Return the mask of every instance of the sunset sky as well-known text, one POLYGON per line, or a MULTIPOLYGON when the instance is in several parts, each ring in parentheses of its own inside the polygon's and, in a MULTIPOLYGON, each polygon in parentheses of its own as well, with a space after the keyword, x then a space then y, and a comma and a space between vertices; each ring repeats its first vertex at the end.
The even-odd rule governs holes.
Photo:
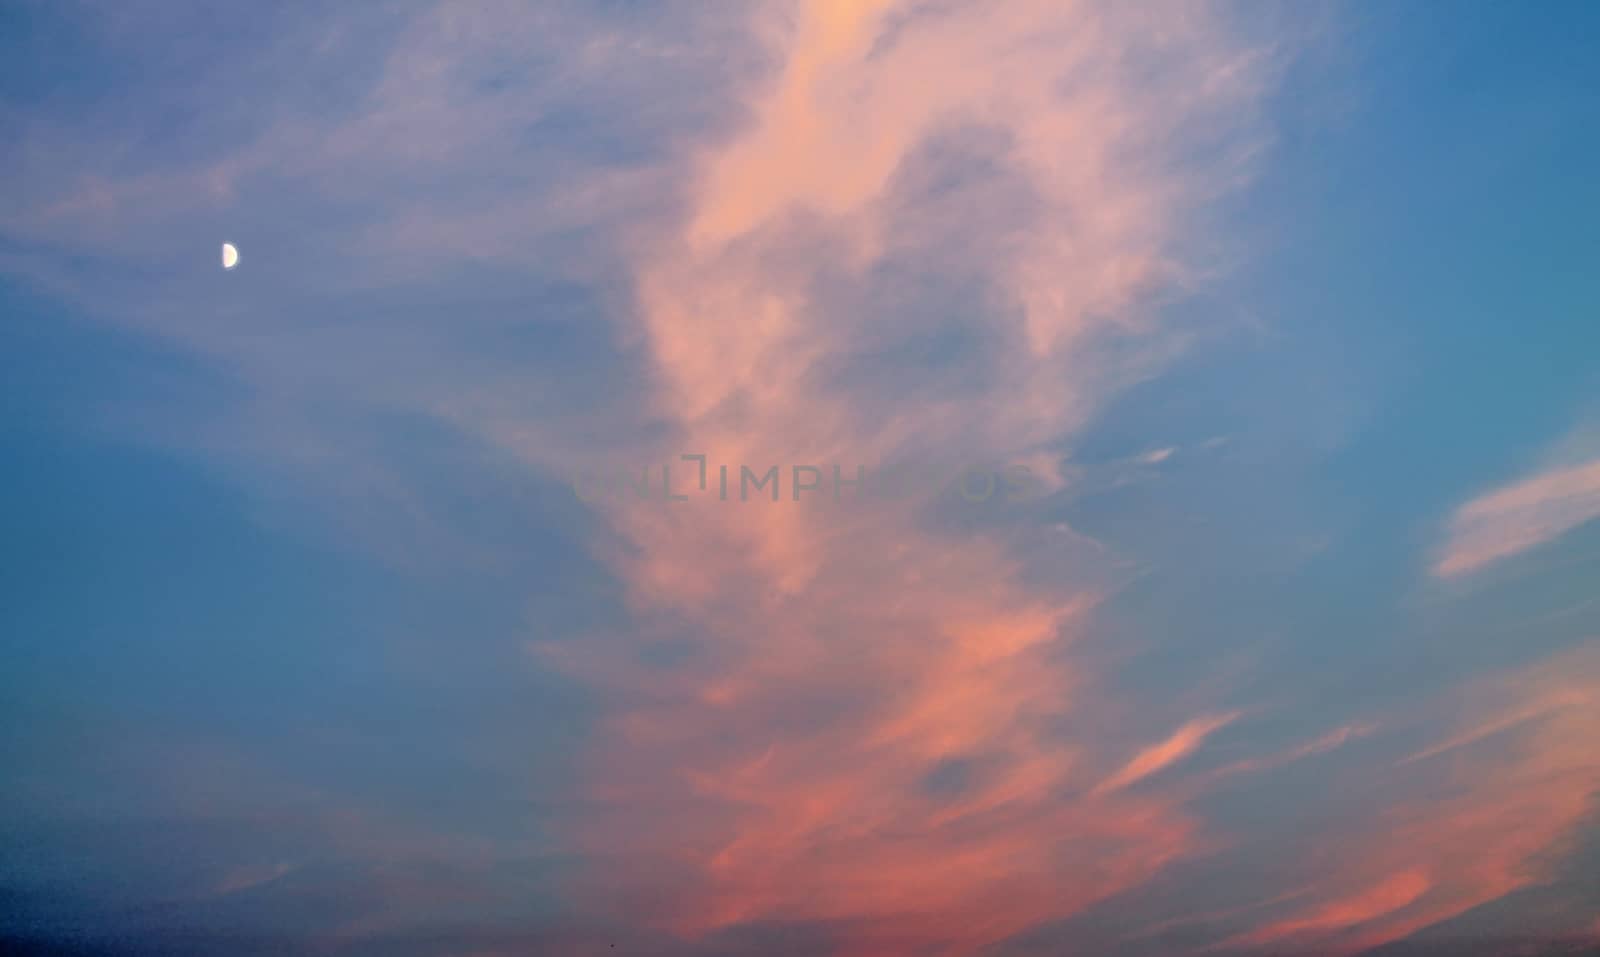
POLYGON ((1600 945, 1600 36, 1596 3, 973 0, 471 0, 373 4, 18 1, 0 7, 0 952, 64 954, 600 955, 860 957, 1278 955, 1579 953, 1600 945))

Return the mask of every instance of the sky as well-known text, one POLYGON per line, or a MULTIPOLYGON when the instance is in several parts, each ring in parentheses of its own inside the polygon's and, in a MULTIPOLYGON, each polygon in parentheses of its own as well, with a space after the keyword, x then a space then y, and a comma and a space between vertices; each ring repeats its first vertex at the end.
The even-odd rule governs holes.
POLYGON ((20 1, 0 6, 0 833, 0 948, 35 954, 734 955, 1540 955, 1600 945, 1600 203, 1600 8, 1588 3, 1095 3, 1065 0, 407 2, 339 5, 20 1))

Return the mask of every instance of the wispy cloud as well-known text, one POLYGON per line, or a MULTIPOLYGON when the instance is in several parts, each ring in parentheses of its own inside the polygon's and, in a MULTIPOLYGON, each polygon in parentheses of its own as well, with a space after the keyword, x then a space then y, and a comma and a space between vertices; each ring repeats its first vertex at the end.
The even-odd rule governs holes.
POLYGON ((1184 759, 1197 750, 1210 735, 1236 720, 1238 713, 1210 716, 1195 719, 1187 723, 1167 739, 1141 752, 1131 761, 1096 789, 1098 793, 1114 792, 1146 778, 1184 759))
POLYGON ((1600 460, 1582 464, 1550 469, 1481 496, 1458 508, 1451 520, 1448 535, 1433 566, 1434 575, 1446 578, 1463 576, 1555 540, 1600 515, 1600 460))
MULTIPOLYGON (((658 379, 651 406, 671 428, 645 459, 700 452, 713 463, 864 462, 946 467, 952 455, 987 460, 1038 457, 1168 347, 1158 326, 1138 318, 1150 295, 1182 277, 1184 218, 1234 171, 1184 164, 1175 151, 1196 136, 1250 137, 1257 62, 1205 8, 1191 7, 1153 31, 1152 12, 1085 4, 814 4, 761 27, 777 51, 775 67, 750 90, 748 122, 696 152, 693 198, 680 229, 644 245, 638 260, 639 332, 658 379), (964 362, 895 367, 894 354, 938 354, 942 341, 961 345, 964 362), (1150 343, 1149 357, 1117 361, 1103 348, 1110 342, 1150 343)), ((958 540, 927 520, 925 499, 879 508, 682 508, 612 502, 601 510, 632 547, 614 559, 641 616, 677 618, 695 651, 677 667, 628 666, 637 645, 545 650, 610 692, 616 713, 596 748, 593 788, 638 815, 623 836, 613 816, 588 828, 590 850, 652 858, 636 839, 647 832, 692 835, 670 853, 690 874, 660 905, 659 918, 695 935, 760 921, 821 922, 845 927, 842 953, 967 951, 1135 886, 1196 847, 1195 824, 1170 795, 1123 789, 1179 760, 1227 718, 1196 718, 1169 743, 1135 757, 1057 729, 1104 720, 1088 667, 1067 654, 1100 596, 1095 578, 1061 578, 1044 590, 1022 575, 1016 529, 966 529, 958 540)), ((1032 561, 1063 562, 1058 544, 1029 551, 1032 561)))
POLYGON ((1288 913, 1228 942, 1234 945, 1322 948, 1336 953, 1355 953, 1405 936, 1542 881, 1562 848, 1591 813, 1600 790, 1600 757, 1590 744, 1600 732, 1600 649, 1591 646, 1558 655, 1515 672, 1485 678, 1423 707, 1422 715, 1442 726, 1441 740, 1411 753, 1366 785, 1375 792, 1365 803, 1382 811, 1367 828, 1346 826, 1338 836, 1318 842, 1307 874, 1318 890, 1288 913))

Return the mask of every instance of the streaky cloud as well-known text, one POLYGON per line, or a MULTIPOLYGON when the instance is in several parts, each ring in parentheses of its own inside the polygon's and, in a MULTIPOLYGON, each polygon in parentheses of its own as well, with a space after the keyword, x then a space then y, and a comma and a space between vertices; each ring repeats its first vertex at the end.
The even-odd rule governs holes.
POLYGON ((1450 522, 1448 534, 1433 565, 1433 573, 1440 578, 1455 578, 1470 574, 1553 541, 1600 515, 1600 460, 1577 465, 1550 469, 1483 495, 1457 508, 1450 522))

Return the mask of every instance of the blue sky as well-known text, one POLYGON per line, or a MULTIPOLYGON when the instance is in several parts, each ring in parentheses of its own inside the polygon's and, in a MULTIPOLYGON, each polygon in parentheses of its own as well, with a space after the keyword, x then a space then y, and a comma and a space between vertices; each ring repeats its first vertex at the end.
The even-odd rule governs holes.
POLYGON ((1591 5, 752 4, 738 17, 704 4, 404 4, 373 12, 151 3, 12 6, 0 16, 0 445, 8 465, 0 483, 0 936, 88 952, 915 954, 1403 953, 1595 939, 1600 711, 1600 344, 1595 326, 1600 92, 1591 5), (1027 467, 1027 495, 975 504, 925 482, 899 497, 792 495, 793 465, 944 476, 969 465, 1027 467), (694 473, 682 454, 707 454, 713 489, 680 503, 573 494, 576 474, 694 473), (780 468, 781 501, 717 499, 716 465, 780 468))

